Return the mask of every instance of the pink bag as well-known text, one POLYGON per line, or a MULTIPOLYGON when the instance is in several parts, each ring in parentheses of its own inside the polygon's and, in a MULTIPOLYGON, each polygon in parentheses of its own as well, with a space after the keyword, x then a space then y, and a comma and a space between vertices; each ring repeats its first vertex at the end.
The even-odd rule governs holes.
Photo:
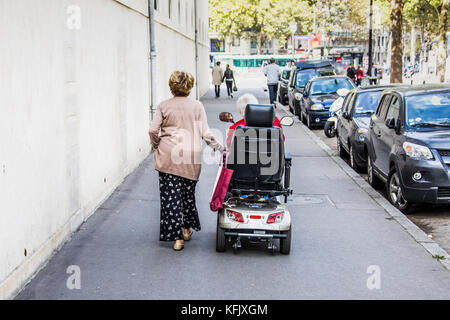
POLYGON ((223 152, 222 158, 225 154, 225 158, 224 165, 221 161, 216 179, 213 193, 210 202, 210 207, 211 211, 217 211, 222 208, 223 203, 233 172, 233 170, 227 168, 227 162, 229 154, 228 152, 223 152))

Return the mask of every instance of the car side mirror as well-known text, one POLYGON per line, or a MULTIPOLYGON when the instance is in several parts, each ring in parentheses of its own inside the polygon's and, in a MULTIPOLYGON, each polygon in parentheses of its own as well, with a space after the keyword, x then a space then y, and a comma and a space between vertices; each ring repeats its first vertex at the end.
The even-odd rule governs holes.
POLYGON ((342 117, 346 119, 350 119, 348 118, 350 117, 348 112, 346 110, 344 113, 343 111, 342 117))
POLYGON ((395 118, 391 117, 392 118, 388 118, 385 122, 385 125, 390 129, 396 129, 396 127, 395 118))
POLYGON ((294 124, 294 120, 293 117, 289 116, 284 116, 286 117, 281 118, 280 122, 282 126, 291 126, 294 124))
POLYGON ((234 123, 233 116, 231 113, 227 112, 223 112, 219 114, 219 117, 220 121, 225 122, 229 122, 234 123))

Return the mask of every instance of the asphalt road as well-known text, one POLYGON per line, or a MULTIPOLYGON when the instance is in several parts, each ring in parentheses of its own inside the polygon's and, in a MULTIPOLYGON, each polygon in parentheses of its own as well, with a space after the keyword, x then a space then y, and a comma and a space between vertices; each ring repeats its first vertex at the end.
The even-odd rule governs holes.
MULTIPOLYGON (((211 212, 208 204, 217 169, 217 165, 204 165, 197 191, 197 203, 203 230, 195 234, 182 252, 176 252, 171 249, 172 243, 159 243, 159 210, 157 174, 150 157, 133 173, 126 180, 35 277, 17 298, 22 299, 432 299, 450 299, 450 273, 404 230, 319 147, 297 122, 293 127, 285 128, 286 149, 293 154, 292 187, 295 193, 289 203, 293 224, 292 250, 290 255, 269 254, 263 245, 245 245, 236 255, 230 250, 224 253, 215 253, 216 214, 211 212), (67 289, 68 266, 78 266, 81 273, 80 289, 67 289), (371 282, 376 275, 380 281, 371 282)), ((218 122, 218 112, 229 111, 238 116, 233 100, 223 97, 216 100, 211 90, 203 99, 211 127, 225 133, 228 124, 218 122)), ((238 80, 238 96, 246 92, 253 92, 263 103, 268 101, 260 79, 238 80)), ((282 116, 285 112, 278 109, 278 115, 282 116)))

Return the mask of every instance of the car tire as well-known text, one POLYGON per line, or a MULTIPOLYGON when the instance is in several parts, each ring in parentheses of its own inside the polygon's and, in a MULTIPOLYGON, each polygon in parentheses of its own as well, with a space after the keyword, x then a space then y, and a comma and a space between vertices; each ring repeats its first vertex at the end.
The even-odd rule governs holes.
POLYGON ((291 247, 292 233, 292 225, 289 230, 282 233, 286 235, 286 238, 284 238, 280 239, 280 253, 287 255, 290 254, 291 247))
POLYGON ((367 165, 368 181, 371 186, 376 189, 380 189, 383 187, 383 183, 380 178, 377 177, 374 170, 373 166, 372 161, 369 155, 368 154, 367 161, 367 165))
POLYGON ((356 163, 355 158, 355 151, 351 143, 350 144, 349 156, 350 158, 350 165, 356 172, 361 173, 363 170, 363 168, 356 163))
POLYGON ((411 207, 411 203, 404 198, 402 190, 403 186, 397 171, 394 167, 390 172, 388 177, 387 188, 387 194, 390 202, 393 205, 403 213, 409 213, 411 207))
POLYGON ((226 251, 226 238, 224 232, 224 231, 219 225, 219 213, 217 216, 217 222, 216 241, 216 251, 218 252, 222 252, 226 251))
POLYGON ((329 138, 331 138, 335 137, 336 133, 334 127, 334 122, 330 121, 327 121, 324 127, 324 131, 325 135, 329 138))
POLYGON ((339 136, 337 136, 337 152, 340 158, 344 159, 348 157, 348 155, 344 148, 343 148, 339 138, 339 136))
POLYGON ((313 127, 312 123, 311 122, 310 116, 308 115, 306 115, 306 124, 309 129, 312 129, 313 127))

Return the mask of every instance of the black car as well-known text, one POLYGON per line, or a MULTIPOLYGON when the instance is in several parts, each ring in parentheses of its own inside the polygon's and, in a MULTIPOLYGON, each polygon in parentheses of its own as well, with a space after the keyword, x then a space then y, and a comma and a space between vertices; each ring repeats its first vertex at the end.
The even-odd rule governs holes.
POLYGON ((286 68, 282 70, 279 82, 278 83, 277 97, 277 101, 284 105, 288 104, 288 93, 289 81, 291 70, 290 68, 286 68))
POLYGON ((299 113, 301 121, 306 124, 310 128, 317 125, 324 125, 330 116, 329 108, 334 101, 339 97, 337 94, 337 90, 343 88, 350 90, 355 88, 353 81, 349 78, 345 76, 324 76, 313 78, 307 82, 306 86, 302 94, 298 93, 295 94, 295 98, 299 103, 299 113))
POLYGON ((309 80, 315 77, 322 76, 335 75, 334 67, 332 66, 331 61, 325 60, 313 60, 309 61, 297 62, 293 68, 290 74, 288 93, 288 102, 290 111, 296 115, 300 115, 299 100, 295 99, 297 94, 301 95, 304 90, 306 85, 309 80))
POLYGON ((392 88, 393 85, 375 86, 359 87, 349 92, 346 97, 343 103, 340 116, 338 117, 336 130, 337 140, 337 146, 339 155, 343 158, 349 156, 350 160, 350 164, 355 171, 360 172, 367 166, 367 145, 366 147, 367 135, 371 115, 376 111, 381 94, 385 89, 392 88))
POLYGON ((385 182, 389 199, 394 206, 405 212, 409 209, 412 203, 450 204, 450 85, 423 85, 421 86, 402 87, 385 90, 381 97, 376 113, 372 115, 369 128, 368 151, 368 181, 374 187, 381 187, 385 182))

